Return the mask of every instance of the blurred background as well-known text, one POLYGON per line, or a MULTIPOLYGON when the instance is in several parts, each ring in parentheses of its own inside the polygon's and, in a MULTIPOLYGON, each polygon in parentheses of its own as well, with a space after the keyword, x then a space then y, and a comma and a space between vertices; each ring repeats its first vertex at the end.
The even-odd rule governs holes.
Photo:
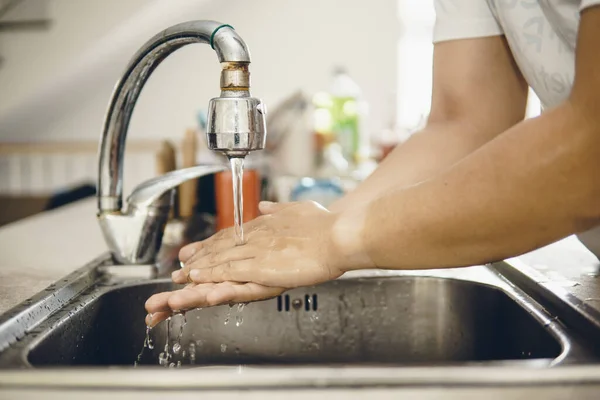
MULTIPOLYGON (((154 34, 176 23, 197 19, 212 19, 232 25, 244 39, 251 50, 252 95, 262 98, 269 108, 269 150, 248 160, 249 170, 257 170, 261 198, 283 201, 311 198, 326 204, 354 187, 374 169, 378 161, 426 121, 430 104, 432 49, 431 38, 435 16, 431 0, 307 0, 303 1, 261 0, 0 0, 0 211, 0 225, 39 211, 53 208, 94 194, 97 163, 96 152, 103 120, 113 86, 136 50, 154 34)), ((180 49, 162 63, 146 85, 136 106, 129 132, 125 172, 125 191, 147 178, 173 169, 200 163, 222 162, 206 152, 203 131, 208 100, 219 95, 219 63, 210 47, 193 45, 180 49)), ((198 209, 198 197, 212 197, 213 186, 196 182, 179 193, 181 211, 184 216, 197 211, 214 211, 217 206, 206 200, 207 210, 198 209)), ((537 113, 540 106, 533 101, 530 112, 537 113)))

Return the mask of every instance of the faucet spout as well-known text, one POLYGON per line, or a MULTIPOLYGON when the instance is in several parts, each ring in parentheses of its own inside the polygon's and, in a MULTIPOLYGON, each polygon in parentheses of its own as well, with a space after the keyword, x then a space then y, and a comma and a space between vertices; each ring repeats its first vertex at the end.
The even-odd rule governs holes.
POLYGON ((250 55, 245 43, 231 26, 214 21, 192 21, 173 26, 154 36, 134 55, 121 78, 116 85, 107 112, 103 129, 99 160, 98 197, 98 211, 119 211, 123 206, 122 180, 123 172, 123 158, 128 127, 136 102, 144 85, 157 66, 174 51, 188 44, 195 43, 210 44, 223 66, 221 85, 223 91, 242 92, 237 94, 248 98, 250 84, 248 68, 250 61, 250 55))
MULTIPOLYGON (((209 44, 215 51, 222 66, 220 82, 221 90, 220 97, 212 99, 209 104, 207 139, 210 148, 231 157, 244 157, 248 152, 264 148, 266 136, 264 115, 266 111, 260 100, 250 97, 249 51, 242 39, 231 26, 214 21, 192 21, 173 26, 154 36, 135 54, 115 87, 106 113, 99 152, 99 171, 97 187, 98 217, 105 239, 116 261, 123 263, 148 263, 154 260, 161 243, 163 231, 171 201, 169 195, 157 196, 156 202, 123 209, 123 163, 127 133, 134 107, 143 87, 156 67, 174 51, 188 44, 195 43, 209 44)), ((179 181, 182 176, 192 178, 194 174, 175 175, 168 178, 150 182, 143 189, 159 183, 165 187, 179 181)))

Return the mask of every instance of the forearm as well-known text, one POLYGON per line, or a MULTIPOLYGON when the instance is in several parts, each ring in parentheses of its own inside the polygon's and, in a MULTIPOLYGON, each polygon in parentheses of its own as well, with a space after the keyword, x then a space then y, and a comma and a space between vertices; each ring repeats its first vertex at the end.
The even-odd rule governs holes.
POLYGON ((440 175, 418 185, 386 194, 363 208, 363 227, 357 227, 364 250, 379 268, 432 268, 474 265, 493 261, 520 254, 552 242, 569 234, 589 228, 598 222, 600 194, 600 132, 597 124, 591 123, 568 103, 540 117, 523 122, 510 129, 440 175))
POLYGON ((437 43, 434 48, 433 86, 430 116, 426 128, 393 151, 372 175, 353 192, 331 206, 330 210, 337 212, 357 207, 379 197, 390 190, 411 186, 437 175, 523 119, 527 95, 527 85, 515 64, 505 39, 498 36, 437 43))
POLYGON ((392 190, 410 186, 434 176, 460 160, 481 146, 493 137, 482 134, 474 126, 462 121, 450 121, 448 122, 431 122, 421 131, 415 134, 408 140, 396 148, 378 167, 376 171, 353 191, 331 205, 329 209, 334 212, 339 212, 365 204, 392 190))

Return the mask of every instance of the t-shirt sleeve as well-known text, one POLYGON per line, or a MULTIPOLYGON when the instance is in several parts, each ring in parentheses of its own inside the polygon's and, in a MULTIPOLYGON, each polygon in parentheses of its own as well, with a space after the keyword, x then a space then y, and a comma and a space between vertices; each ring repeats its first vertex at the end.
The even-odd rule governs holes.
POLYGON ((580 9, 581 11, 589 7, 600 5, 600 0, 582 0, 581 2, 580 9))
POLYGON ((502 35, 503 31, 486 0, 434 0, 436 16, 433 38, 433 43, 450 40, 493 36, 502 35))

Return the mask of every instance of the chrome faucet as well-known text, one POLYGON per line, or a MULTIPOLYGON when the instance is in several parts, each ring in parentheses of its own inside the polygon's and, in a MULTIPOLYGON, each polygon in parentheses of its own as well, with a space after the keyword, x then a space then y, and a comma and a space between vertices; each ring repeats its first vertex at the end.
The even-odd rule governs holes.
POLYGON ((224 170, 225 166, 199 166, 178 170, 150 180, 137 186, 127 200, 127 206, 124 210, 122 189, 124 152, 128 127, 135 104, 144 85, 156 67, 172 52, 190 43, 208 43, 216 52, 222 67, 220 82, 221 97, 210 99, 208 111, 207 140, 210 149, 224 153, 228 157, 245 157, 250 151, 264 149, 266 135, 265 118, 266 110, 260 100, 250 96, 249 52, 244 42, 231 26, 213 21, 192 21, 173 26, 154 36, 135 54, 115 88, 111 98, 105 119, 99 154, 99 172, 97 192, 98 204, 98 219, 105 239, 116 263, 125 264, 147 264, 155 262, 162 240, 163 233, 173 201, 174 188, 185 181, 224 170))

